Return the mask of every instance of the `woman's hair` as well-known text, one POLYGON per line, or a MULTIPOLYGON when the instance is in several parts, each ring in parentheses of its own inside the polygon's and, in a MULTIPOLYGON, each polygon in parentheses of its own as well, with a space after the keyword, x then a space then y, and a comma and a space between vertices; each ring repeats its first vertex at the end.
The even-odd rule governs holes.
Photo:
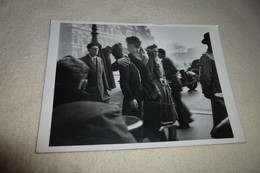
POLYGON ((112 55, 116 58, 114 59, 118 59, 122 57, 123 56, 122 49, 122 44, 120 43, 116 44, 115 43, 112 47, 112 55))
POLYGON ((158 48, 157 45, 154 44, 149 46, 145 49, 148 50, 154 51, 153 50, 158 48))
POLYGON ((135 36, 130 36, 132 37, 128 37, 127 36, 126 41, 128 44, 132 44, 137 48, 139 48, 140 47, 142 42, 141 42, 139 38, 135 36))
POLYGON ((154 44, 149 46, 145 49, 147 52, 149 57, 151 57, 156 58, 154 52, 157 51, 157 47, 158 49, 157 45, 154 44))
POLYGON ((69 86, 76 87, 84 76, 87 76, 89 69, 89 67, 82 61, 73 57, 73 56, 68 55, 64 57, 57 62, 56 77, 56 83, 69 86))

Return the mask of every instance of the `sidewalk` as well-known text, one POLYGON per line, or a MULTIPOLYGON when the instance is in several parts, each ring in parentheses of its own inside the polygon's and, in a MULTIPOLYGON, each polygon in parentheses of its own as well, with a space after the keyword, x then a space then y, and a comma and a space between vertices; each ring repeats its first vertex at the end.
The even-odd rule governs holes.
POLYGON ((200 84, 198 84, 197 90, 193 91, 189 91, 185 86, 183 89, 182 93, 181 93, 184 104, 189 108, 191 113, 193 114, 192 117, 195 120, 191 123, 190 124, 190 128, 186 129, 177 129, 177 138, 180 140, 188 140, 207 139, 211 139, 210 132, 213 126, 213 120, 211 108, 211 104, 209 99, 206 99, 202 93, 200 84))
POLYGON ((180 140, 190 140, 207 139, 211 139, 210 132, 212 128, 213 124, 212 115, 198 114, 193 114, 192 118, 194 119, 194 122, 190 123, 190 128, 186 129, 177 129, 177 138, 180 140))

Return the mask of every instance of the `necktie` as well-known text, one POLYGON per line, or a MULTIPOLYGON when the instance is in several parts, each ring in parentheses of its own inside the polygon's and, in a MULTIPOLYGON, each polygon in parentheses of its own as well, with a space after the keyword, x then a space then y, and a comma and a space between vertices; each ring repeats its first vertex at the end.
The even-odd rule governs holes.
POLYGON ((92 62, 93 60, 94 65, 96 65, 96 57, 92 57, 92 62))

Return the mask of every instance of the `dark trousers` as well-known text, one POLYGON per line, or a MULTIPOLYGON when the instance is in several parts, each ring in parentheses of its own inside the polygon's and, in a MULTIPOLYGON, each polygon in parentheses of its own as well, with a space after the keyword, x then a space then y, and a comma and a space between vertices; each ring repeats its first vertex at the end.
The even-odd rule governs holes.
POLYGON ((188 118, 192 117, 191 116, 191 114, 188 109, 184 104, 181 99, 181 90, 177 88, 173 88, 176 86, 174 86, 170 84, 170 85, 172 89, 172 96, 175 102, 176 106, 176 111, 178 115, 178 120, 181 127, 189 127, 188 118))

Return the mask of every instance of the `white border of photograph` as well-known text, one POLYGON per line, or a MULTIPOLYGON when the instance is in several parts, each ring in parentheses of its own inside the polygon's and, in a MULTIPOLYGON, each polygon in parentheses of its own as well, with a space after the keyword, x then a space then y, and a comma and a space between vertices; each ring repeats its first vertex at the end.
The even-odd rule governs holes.
POLYGON ((95 22, 69 21, 57 20, 52 20, 51 23, 49 43, 48 55, 46 72, 42 105, 38 136, 37 144, 36 148, 36 152, 40 153, 45 152, 63 152, 84 151, 107 150, 152 148, 165 147, 187 146, 198 145, 220 144, 231 143, 236 143, 245 142, 245 138, 242 129, 238 113, 236 107, 232 91, 221 46, 218 29, 218 25, 163 25, 128 23, 117 23, 95 22), (214 57, 219 57, 215 60, 219 78, 221 85, 231 125, 233 132, 234 138, 222 139, 214 139, 192 140, 179 141, 167 142, 160 142, 125 144, 119 144, 90 145, 68 146, 49 146, 49 142, 51 125, 53 102, 55 80, 57 57, 58 59, 58 51, 60 24, 63 23, 102 24, 131 25, 143 25, 147 26, 151 25, 156 26, 187 27, 208 27, 210 35, 212 47, 214 53, 214 57))

